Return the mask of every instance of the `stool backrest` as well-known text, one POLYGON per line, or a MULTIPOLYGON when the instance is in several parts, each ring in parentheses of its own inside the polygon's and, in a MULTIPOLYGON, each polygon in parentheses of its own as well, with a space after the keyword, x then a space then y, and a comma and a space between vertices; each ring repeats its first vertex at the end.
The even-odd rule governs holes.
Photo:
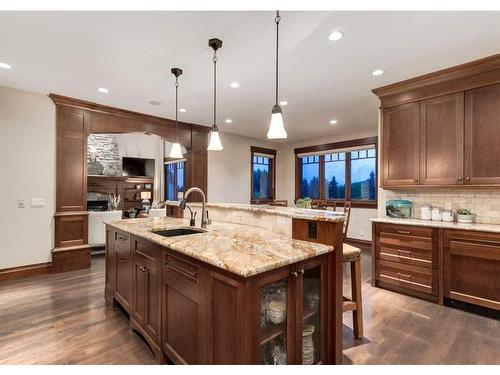
POLYGON ((344 204, 344 217, 345 215, 343 226, 343 233, 344 241, 346 240, 350 217, 351 209, 351 201, 345 201, 344 204))

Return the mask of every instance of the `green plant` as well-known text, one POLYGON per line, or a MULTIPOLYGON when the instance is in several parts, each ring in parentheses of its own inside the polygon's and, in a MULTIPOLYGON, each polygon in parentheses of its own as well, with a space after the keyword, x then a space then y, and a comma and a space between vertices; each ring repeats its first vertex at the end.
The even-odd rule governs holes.
POLYGON ((137 209, 135 208, 131 208, 127 210, 129 211, 128 212, 129 214, 133 214, 137 213, 137 209))
POLYGON ((469 209, 459 208, 461 209, 457 209, 456 213, 459 215, 473 215, 472 211, 469 209))

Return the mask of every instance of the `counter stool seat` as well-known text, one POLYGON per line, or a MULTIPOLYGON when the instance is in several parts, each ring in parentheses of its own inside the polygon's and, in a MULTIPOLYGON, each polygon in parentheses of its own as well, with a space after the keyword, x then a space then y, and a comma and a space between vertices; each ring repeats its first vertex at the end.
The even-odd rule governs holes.
POLYGON ((361 254, 361 249, 358 248, 353 246, 346 243, 344 243, 343 246, 343 261, 344 263, 351 262, 355 262, 360 260, 361 254))

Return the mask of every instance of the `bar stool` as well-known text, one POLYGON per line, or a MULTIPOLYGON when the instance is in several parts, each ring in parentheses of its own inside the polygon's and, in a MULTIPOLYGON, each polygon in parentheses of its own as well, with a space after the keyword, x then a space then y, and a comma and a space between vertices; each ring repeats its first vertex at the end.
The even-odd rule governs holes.
POLYGON ((361 259, 361 249, 345 243, 347 236, 347 231, 349 223, 351 208, 351 201, 345 201, 344 206, 344 213, 345 217, 344 221, 343 232, 344 241, 343 246, 343 263, 350 263, 351 273, 351 282, 352 298, 343 297, 343 312, 352 311, 353 315, 353 332, 355 337, 359 339, 363 337, 363 325, 362 306, 361 283, 361 267, 360 263, 361 259))

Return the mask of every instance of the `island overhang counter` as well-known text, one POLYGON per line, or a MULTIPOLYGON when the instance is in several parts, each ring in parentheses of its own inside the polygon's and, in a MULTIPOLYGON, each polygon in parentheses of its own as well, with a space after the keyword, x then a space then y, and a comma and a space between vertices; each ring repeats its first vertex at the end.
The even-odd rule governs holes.
POLYGON ((189 221, 185 219, 160 218, 121 220, 107 223, 105 298, 109 303, 118 304, 130 315, 130 327, 142 336, 151 348, 159 364, 167 360, 181 364, 341 364, 342 306, 342 254, 334 249, 342 249, 342 215, 302 215, 291 218, 292 236, 288 237, 256 226, 217 221, 208 226, 205 232, 181 236, 163 237, 155 231, 188 227, 189 221))

